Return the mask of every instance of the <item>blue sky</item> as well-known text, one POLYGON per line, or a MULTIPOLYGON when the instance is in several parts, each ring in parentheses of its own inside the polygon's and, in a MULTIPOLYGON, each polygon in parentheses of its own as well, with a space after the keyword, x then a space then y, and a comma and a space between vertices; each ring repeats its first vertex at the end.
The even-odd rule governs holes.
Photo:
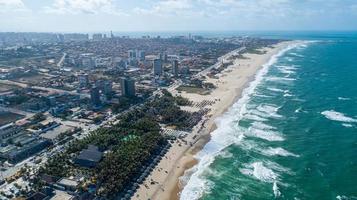
POLYGON ((125 31, 216 31, 239 30, 357 30, 357 0, 0 0, 0 31, 30 31, 53 32, 76 32, 125 31))

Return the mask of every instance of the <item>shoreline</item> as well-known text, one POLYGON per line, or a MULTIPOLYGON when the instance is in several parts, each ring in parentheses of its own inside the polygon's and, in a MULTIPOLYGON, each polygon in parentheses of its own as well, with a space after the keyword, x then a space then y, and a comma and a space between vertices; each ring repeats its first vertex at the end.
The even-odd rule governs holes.
POLYGON ((219 79, 207 78, 205 82, 211 82, 217 87, 207 95, 202 95, 183 92, 179 94, 174 88, 169 91, 174 95, 180 95, 194 102, 201 102, 204 100, 215 102, 211 105, 204 106, 210 110, 194 128, 191 133, 182 140, 176 140, 164 158, 155 168, 131 199, 134 200, 144 199, 159 200, 167 200, 165 199, 175 200, 179 200, 179 194, 182 190, 184 186, 181 180, 187 170, 192 169, 198 162, 195 156, 210 140, 211 134, 216 128, 215 120, 226 112, 237 100, 241 98, 243 91, 255 77, 256 74, 262 67, 266 63, 275 55, 280 51, 296 41, 285 41, 277 44, 272 48, 266 47, 260 50, 266 51, 262 54, 243 54, 245 58, 239 58, 235 59, 233 65, 229 66, 218 74, 219 79))

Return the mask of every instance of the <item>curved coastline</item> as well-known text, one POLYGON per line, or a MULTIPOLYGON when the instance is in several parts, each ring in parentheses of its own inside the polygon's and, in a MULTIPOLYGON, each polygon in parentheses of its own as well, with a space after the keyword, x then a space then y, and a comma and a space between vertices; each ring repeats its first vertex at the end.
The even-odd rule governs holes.
MULTIPOLYGON (((201 95, 182 92, 181 95, 194 102, 200 102, 204 100, 214 101, 214 104, 208 106, 210 110, 202 120, 185 139, 187 141, 186 144, 181 141, 176 141, 165 157, 157 166, 153 172, 148 178, 149 182, 142 185, 132 199, 158 199, 163 200, 180 199, 180 196, 188 181, 191 177, 194 171, 198 166, 202 165, 200 156, 211 140, 211 137, 216 137, 217 126, 221 126, 222 118, 235 104, 244 98, 244 92, 263 70, 265 65, 274 57, 281 52, 299 41, 286 41, 277 44, 270 48, 263 48, 264 53, 258 54, 244 54, 245 59, 236 59, 233 64, 221 72, 218 79, 209 78, 207 81, 215 84, 216 88, 208 95, 201 95), (153 179, 156 184, 150 184, 153 179)), ((175 95, 177 91, 173 89, 169 91, 175 95)), ((183 197, 182 199, 193 199, 183 197)))
MULTIPOLYGON (((176 198, 186 200, 199 199, 202 195, 208 183, 207 183, 199 177, 203 172, 214 160, 217 155, 219 155, 222 150, 236 141, 242 139, 243 135, 233 135, 237 137, 230 137, 221 132, 223 128, 223 132, 229 132, 229 124, 238 119, 230 117, 232 112, 236 112, 240 113, 244 112, 246 103, 249 99, 251 94, 253 94, 255 89, 269 69, 269 67, 275 63, 277 59, 287 51, 297 46, 301 42, 295 41, 285 42, 276 45, 270 52, 266 53, 266 62, 259 67, 255 73, 240 91, 237 91, 235 100, 226 105, 226 111, 222 113, 217 117, 214 120, 217 125, 217 129, 215 129, 209 133, 213 137, 213 140, 207 140, 205 145, 200 148, 202 148, 195 156, 198 164, 186 171, 180 179, 186 180, 183 185, 180 186, 180 197, 176 198), (223 139, 222 135, 226 138, 223 139)), ((173 194, 171 199, 175 199, 175 194, 173 194)))

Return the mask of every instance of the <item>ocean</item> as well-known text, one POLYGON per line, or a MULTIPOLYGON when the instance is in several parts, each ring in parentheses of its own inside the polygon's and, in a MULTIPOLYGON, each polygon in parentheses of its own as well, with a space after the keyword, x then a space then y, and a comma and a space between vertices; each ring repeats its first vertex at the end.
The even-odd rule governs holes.
POLYGON ((186 184, 181 194, 181 200, 266 200, 276 199, 297 200, 328 200, 357 199, 357 34, 351 33, 326 34, 316 33, 310 36, 306 33, 299 35, 288 35, 284 38, 305 40, 290 46, 271 58, 257 74, 254 81, 245 89, 241 98, 223 115, 217 119, 217 129, 213 132, 211 140, 207 143, 203 150, 196 155, 199 161, 198 165, 188 171, 182 179, 186 184))

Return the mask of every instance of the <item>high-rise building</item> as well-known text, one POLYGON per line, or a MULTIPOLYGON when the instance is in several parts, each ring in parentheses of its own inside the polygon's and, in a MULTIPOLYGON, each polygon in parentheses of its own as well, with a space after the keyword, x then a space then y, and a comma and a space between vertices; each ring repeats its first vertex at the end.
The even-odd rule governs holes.
POLYGON ((91 98, 91 102, 95 107, 96 105, 96 107, 101 105, 101 103, 99 89, 98 87, 94 86, 93 88, 92 86, 90 93, 91 98))
POLYGON ((92 38, 94 39, 92 40, 98 41, 103 39, 103 35, 99 33, 100 34, 93 34, 92 38))
POLYGON ((137 56, 140 61, 145 61, 145 51, 144 50, 140 50, 139 52, 138 50, 137 56))
POLYGON ((85 57, 83 57, 81 61, 82 61, 82 66, 86 68, 93 68, 95 66, 95 62, 91 57, 87 56, 85 57))
POLYGON ((79 74, 78 77, 79 85, 81 88, 86 87, 88 86, 89 82, 89 78, 88 74, 79 74))
POLYGON ((162 74, 163 69, 162 68, 162 63, 161 59, 155 59, 153 62, 153 71, 155 76, 161 76, 162 74))
POLYGON ((163 60, 165 63, 168 62, 168 57, 167 53, 163 53, 163 60))
POLYGON ((178 70, 179 72, 178 65, 178 60, 173 60, 172 63, 172 73, 176 78, 178 75, 178 70))
POLYGON ((131 97, 135 96, 135 81, 133 79, 127 78, 122 78, 121 80, 121 84, 122 96, 131 97))
POLYGON ((88 34, 72 33, 67 33, 69 34, 64 34, 64 40, 67 41, 87 41, 89 36, 88 34))
POLYGON ((129 50, 128 53, 128 58, 131 59, 135 59, 137 56, 136 51, 132 50, 129 50))
POLYGON ((166 52, 162 52, 164 53, 160 53, 158 54, 159 60, 160 58, 163 62, 167 62, 168 60, 168 56, 166 52))
POLYGON ((110 97, 112 94, 112 82, 108 80, 106 81, 104 81, 103 86, 103 93, 108 97, 110 97))

